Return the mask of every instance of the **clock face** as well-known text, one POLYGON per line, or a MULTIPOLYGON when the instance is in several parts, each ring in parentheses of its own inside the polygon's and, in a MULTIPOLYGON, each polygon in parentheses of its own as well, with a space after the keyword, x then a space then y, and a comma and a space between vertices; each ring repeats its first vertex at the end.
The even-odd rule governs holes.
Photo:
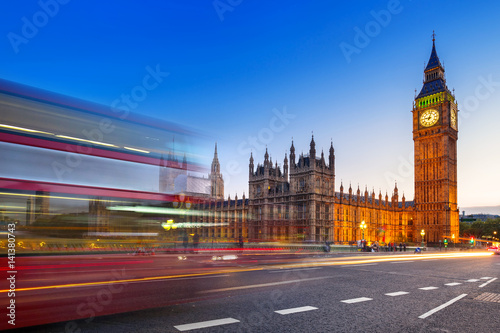
POLYGON ((457 113, 455 109, 451 109, 451 113, 450 117, 451 123, 452 128, 457 129, 457 113))
POLYGON ((429 127, 434 125, 438 122, 439 118, 439 114, 437 110, 433 109, 431 109, 424 111, 420 116, 420 124, 425 127, 429 127))

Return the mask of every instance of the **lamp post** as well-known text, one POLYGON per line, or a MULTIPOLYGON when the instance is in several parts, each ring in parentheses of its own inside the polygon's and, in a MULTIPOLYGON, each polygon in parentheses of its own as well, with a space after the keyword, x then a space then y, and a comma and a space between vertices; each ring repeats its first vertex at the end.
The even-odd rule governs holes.
POLYGON ((360 228, 362 232, 362 242, 361 240, 362 247, 362 251, 365 251, 366 249, 366 241, 364 239, 364 231, 366 228, 365 220, 364 222, 363 220, 360 225, 360 228))
POLYGON ((421 233, 422 241, 421 247, 424 248, 424 239, 425 233, 424 229, 422 229, 420 235, 421 233))
POLYGON ((365 230, 367 226, 366 227, 365 221, 362 221, 360 226, 362 233, 362 238, 364 241, 364 230, 365 230))
POLYGON ((452 237, 454 246, 455 249, 455 235, 453 233, 452 237))

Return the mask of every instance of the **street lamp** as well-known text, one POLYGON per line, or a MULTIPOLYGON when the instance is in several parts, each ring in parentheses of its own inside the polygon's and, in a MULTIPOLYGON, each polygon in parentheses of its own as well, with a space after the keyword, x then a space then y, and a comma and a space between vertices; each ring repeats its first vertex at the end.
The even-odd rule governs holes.
POLYGON ((453 233, 452 237, 454 246, 455 249, 455 235, 453 233))
POLYGON ((364 239, 364 230, 366 229, 367 225, 366 226, 365 221, 362 221, 360 226, 362 233, 362 239, 364 239))
POLYGON ((364 239, 364 231, 366 228, 366 226, 365 221, 362 221, 360 225, 360 228, 362 232, 362 242, 361 240, 362 247, 362 251, 366 251, 366 241, 364 239))
POLYGON ((424 246, 424 239, 425 233, 424 229, 422 229, 420 235, 421 233, 422 241, 421 247, 423 248, 424 246))

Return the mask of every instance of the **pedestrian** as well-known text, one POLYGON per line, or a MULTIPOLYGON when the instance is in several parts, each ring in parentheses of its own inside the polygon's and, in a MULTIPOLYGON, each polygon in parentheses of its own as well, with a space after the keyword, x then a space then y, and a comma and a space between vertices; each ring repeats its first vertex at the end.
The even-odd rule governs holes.
POLYGON ((403 246, 401 242, 400 241, 399 246, 400 252, 402 252, 402 248, 403 246))
POLYGON ((403 244, 404 252, 406 252, 406 243, 404 242, 403 244))
POLYGON ((193 236, 193 252, 196 253, 197 253, 197 251, 199 243, 199 239, 200 237, 198 233, 196 231, 195 234, 193 236))

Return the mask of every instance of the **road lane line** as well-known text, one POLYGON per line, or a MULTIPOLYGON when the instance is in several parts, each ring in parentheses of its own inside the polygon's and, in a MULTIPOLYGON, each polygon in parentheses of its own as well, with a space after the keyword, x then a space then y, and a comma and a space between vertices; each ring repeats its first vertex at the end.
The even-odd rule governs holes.
POLYGON ((373 300, 372 298, 362 297, 358 298, 345 300, 340 301, 346 303, 348 303, 349 304, 361 302, 373 300))
POLYGON ((413 260, 409 260, 407 261, 403 261, 389 262, 395 264, 404 263, 415 262, 413 260))
POLYGON ((450 283, 444 284, 447 286, 455 286, 460 285, 463 283, 453 282, 455 283, 450 283))
POLYGON ((483 284, 478 287, 481 288, 494 281, 498 279, 496 278, 494 278, 490 280, 483 284))
POLYGON ((302 306, 304 307, 300 307, 294 308, 286 309, 275 311, 273 311, 277 313, 283 315, 301 312, 309 311, 313 310, 317 310, 318 308, 310 306, 302 306))
POLYGON ((480 279, 484 280, 488 280, 494 278, 492 277, 481 277, 480 279))
POLYGON ((188 324, 186 324, 174 326, 178 331, 187 331, 196 329, 203 328, 218 326, 228 324, 241 322, 239 320, 232 318, 225 318, 223 319, 213 320, 207 321, 188 324))
POLYGON ((213 293, 227 291, 238 290, 256 288, 273 286, 293 283, 297 283, 309 281, 333 278, 332 276, 327 276, 323 277, 310 278, 294 280, 276 282, 270 283, 259 284, 225 288, 200 291, 200 293, 213 293))
POLYGON ((400 292, 386 293, 385 295, 394 297, 395 296, 399 296, 409 294, 409 292, 399 291, 400 292))
POLYGON ((418 288, 421 290, 431 290, 438 289, 438 287, 435 287, 432 286, 428 287, 418 288))
POLYGON ((271 271, 268 272, 270 273, 277 273, 292 272, 306 270, 315 270, 322 269, 322 267, 318 267, 316 268, 312 268, 294 269, 286 269, 271 271))
POLYGON ((478 279, 470 279, 465 282, 477 282, 481 280, 478 279))
POLYGON ((353 267, 364 266, 377 265, 377 263, 371 263, 367 264, 359 264, 347 265, 343 265, 339 267, 353 267))
POLYGON ((418 318, 423 319, 424 319, 438 311, 439 311, 450 305, 468 295, 466 294, 461 294, 461 295, 441 305, 437 307, 418 317, 418 318))

